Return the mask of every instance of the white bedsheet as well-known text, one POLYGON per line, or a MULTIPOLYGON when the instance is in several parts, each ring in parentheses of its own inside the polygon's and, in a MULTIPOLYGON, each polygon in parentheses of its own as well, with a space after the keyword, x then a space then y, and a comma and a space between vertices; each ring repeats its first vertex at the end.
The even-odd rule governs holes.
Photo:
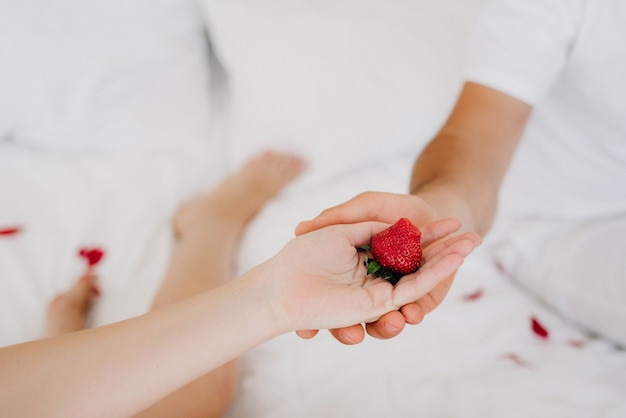
MULTIPOLYGON (((239 395, 228 416, 232 418, 243 417, 501 417, 626 417, 626 353, 601 340, 590 338, 552 313, 506 278, 493 263, 483 247, 466 261, 443 305, 418 326, 411 326, 393 341, 381 341, 370 338, 358 346, 342 346, 324 331, 308 342, 293 335, 285 335, 254 350, 243 357, 243 381, 239 395), (540 338, 530 329, 533 316, 550 332, 547 339, 540 338)), ((240 268, 246 268, 268 257, 291 233, 293 225, 299 220, 312 216, 322 209, 351 197, 364 189, 402 191, 412 160, 411 153, 405 153, 375 167, 352 173, 319 189, 285 196, 270 205, 252 225, 241 249, 240 268)))
POLYGON ((73 156, 51 155, 13 145, 1 145, 0 150, 0 229, 19 227, 21 232, 11 236, 0 236, 0 346, 41 337, 46 305, 54 295, 67 289, 85 269, 85 262, 77 255, 80 248, 97 246, 105 250, 105 256, 96 269, 103 292, 90 317, 90 324, 101 325, 145 312, 162 277, 168 261, 172 240, 169 220, 177 206, 192 193, 196 193, 218 176, 203 159, 183 153, 166 156, 73 156))
MULTIPOLYGON (((483 250, 472 256, 463 267, 445 303, 419 326, 411 327, 393 341, 380 341, 369 338, 360 346, 344 346, 334 341, 325 331, 309 342, 287 334, 253 350, 242 358, 242 387, 227 417, 422 417, 626 417, 626 354, 603 341, 589 338, 551 313, 500 274, 483 250), (530 316, 538 318, 551 334, 545 341, 530 331, 530 316), (463 297, 482 289, 482 297, 468 301, 463 297)), ((100 245, 108 252, 98 269, 103 293, 91 317, 92 324, 102 324, 145 312, 166 266, 172 243, 168 221, 176 206, 189 195, 207 187, 207 176, 217 179, 221 174, 209 171, 206 158, 184 156, 116 158, 48 156, 4 145, 0 154, 1 226, 20 225, 23 233, 0 239, 0 343, 5 344, 40 337, 45 306, 51 296, 71 283, 84 266, 76 254, 79 246, 100 245)), ((408 151, 374 167, 366 167, 316 188, 299 188, 297 182, 263 210, 245 235, 240 251, 238 270, 244 270, 274 254, 292 235, 296 223, 365 189, 403 191, 413 156, 408 151)))
MULTIPOLYGON (((626 417, 626 353, 604 341, 586 336, 533 299, 500 273, 483 248, 468 259, 444 303, 419 326, 412 326, 390 342, 368 338, 358 346, 342 346, 323 331, 310 342, 289 334, 264 344, 242 356, 242 386, 227 418, 410 417, 626 417), (540 338, 531 331, 530 317, 535 317, 550 331, 549 339, 540 338), (483 295, 467 301, 468 295, 483 295)), ((99 325, 145 313, 165 271, 173 242, 169 223, 174 210, 188 197, 212 186, 232 167, 227 164, 250 152, 250 147, 231 138, 226 148, 218 140, 205 150, 191 149, 198 144, 187 141, 178 153, 138 152, 103 156, 99 153, 62 154, 23 143, 0 142, 0 229, 16 226, 23 230, 13 236, 0 236, 0 346, 41 337, 46 304, 57 293, 67 288, 85 268, 77 253, 82 246, 101 246, 107 253, 96 269, 102 293, 90 317, 90 324, 99 325)), ((411 164, 419 146, 397 150, 375 165, 354 163, 348 172, 333 165, 332 176, 311 178, 298 180, 264 208, 244 236, 237 263, 240 272, 270 257, 292 236, 296 223, 368 189, 403 193, 407 187, 411 164)), ((433 1, 423 3, 454 11, 454 7, 433 1)), ((281 109, 275 109, 277 125, 282 126, 281 109)), ((406 8, 415 5, 399 0, 394 3, 406 8)), ((421 115, 442 119, 443 114, 421 115)), ((411 39, 438 40, 410 35, 411 39)), ((408 76, 417 76, 417 72, 406 70, 408 76)))

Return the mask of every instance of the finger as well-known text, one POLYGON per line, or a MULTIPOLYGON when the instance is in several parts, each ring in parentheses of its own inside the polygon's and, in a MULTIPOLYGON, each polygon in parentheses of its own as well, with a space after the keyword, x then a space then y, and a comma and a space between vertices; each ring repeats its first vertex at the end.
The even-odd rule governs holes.
POLYGON ((476 233, 472 232, 467 232, 462 234, 450 236, 445 239, 439 239, 431 244, 424 248, 425 252, 428 251, 435 253, 440 251, 444 248, 449 247, 461 240, 466 240, 476 246, 480 245, 482 243, 482 239, 480 235, 476 233))
POLYGON ((317 330, 299 330, 295 332, 301 338, 306 339, 310 339, 314 337, 318 334, 319 331, 317 330))
POLYGON ((446 218, 426 225, 420 228, 422 245, 425 247, 438 240, 459 230, 462 225, 458 220, 451 218, 446 218))
POLYGON ((464 257, 468 256, 481 242, 480 236, 474 233, 467 233, 462 235, 453 237, 445 240, 441 240, 435 244, 424 249, 423 258, 428 262, 436 262, 441 258, 449 254, 456 253, 464 257))
POLYGON ((389 224, 377 222, 360 222, 360 223, 337 225, 331 227, 342 231, 352 246, 357 247, 364 245, 370 244, 372 237, 390 226, 389 224))
POLYGON ((359 222, 361 223, 347 224, 333 225, 326 227, 328 231, 340 232, 350 245, 354 247, 365 245, 370 243, 373 236, 385 229, 389 227, 389 224, 377 222, 359 222))
POLYGON ((365 334, 362 324, 356 324, 351 326, 337 329, 333 329, 329 330, 331 334, 336 339, 340 342, 347 345, 352 345, 357 344, 363 341, 365 334))
POLYGON ((297 225, 295 233, 299 235, 331 225, 342 224, 349 224, 367 221, 375 221, 382 220, 378 215, 382 212, 379 207, 384 206, 384 199, 379 199, 377 194, 373 192, 366 192, 360 194, 344 203, 327 209, 323 211, 312 220, 304 221, 297 225))
POLYGON ((301 222, 296 227, 295 232, 296 236, 302 235, 309 232, 320 229, 327 226, 339 224, 347 224, 355 222, 354 219, 358 222, 367 218, 360 213, 360 210, 353 210, 352 207, 358 208, 361 206, 353 202, 359 197, 352 199, 349 201, 323 211, 313 219, 301 222))
POLYGON ((390 339, 400 334, 404 328, 406 323, 405 318, 401 312, 397 311, 391 311, 374 322, 366 324, 367 333, 374 338, 383 339, 390 339))
POLYGON ((454 275, 452 275, 444 280, 425 296, 416 301, 410 309, 412 310, 405 314, 404 307, 402 311, 405 316, 411 315, 411 318, 407 318, 407 323, 412 324, 420 323, 412 321, 420 317, 419 321, 423 320, 424 316, 431 312, 442 302, 449 290, 453 282, 454 275))
MULTIPOLYGON (((418 301, 407 304, 400 308, 400 311, 404 318, 407 324, 416 325, 422 322, 425 316, 426 312, 422 309, 422 305, 418 301)), ((420 299, 428 298, 430 294, 429 294, 420 299)))
MULTIPOLYGON (((427 294, 416 301, 405 305, 400 308, 400 311, 404 316, 406 323, 414 325, 420 323, 426 315, 435 309, 445 297, 451 286, 456 272, 455 271, 437 285, 427 294)), ((441 259, 447 255, 456 254, 463 256, 469 255, 476 245, 480 244, 480 237, 476 234, 469 233, 461 236, 452 238, 448 241, 452 244, 428 261, 431 263, 436 263, 441 259)))
POLYGON ((444 280, 454 273, 464 262, 464 257, 457 253, 453 253, 445 256, 435 262, 428 262, 419 269, 417 273, 403 277, 394 288, 393 293, 393 300, 394 306, 400 307, 412 302, 416 301, 426 295, 444 280))

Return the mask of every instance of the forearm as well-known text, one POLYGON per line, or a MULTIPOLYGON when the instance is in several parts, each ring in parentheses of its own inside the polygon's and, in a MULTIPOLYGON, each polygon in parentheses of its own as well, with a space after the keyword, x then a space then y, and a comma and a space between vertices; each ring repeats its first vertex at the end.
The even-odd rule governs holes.
POLYGON ((426 200, 436 211, 435 216, 440 217, 450 216, 459 219, 464 225, 464 229, 474 231, 483 235, 489 230, 497 209, 498 192, 531 111, 531 107, 522 102, 497 91, 476 84, 468 83, 464 88, 454 110, 442 129, 426 148, 415 164, 411 184, 411 192, 426 200))
POLYGON ((272 295, 262 295, 271 287, 263 285, 263 278, 245 276, 222 287, 144 316, 99 328, 5 348, 0 351, 2 370, 0 377, 0 408, 9 416, 129 416, 155 402, 167 394, 237 356, 252 347, 284 331, 277 326, 271 307, 272 295))
POLYGON ((472 150, 466 145, 470 142, 457 137, 453 134, 442 133, 427 147, 414 166, 411 182, 411 193, 419 196, 428 202, 436 211, 435 218, 452 217, 459 220, 464 225, 464 229, 474 231, 484 235, 489 229, 497 208, 497 195, 502 173, 489 166, 492 162, 484 155, 471 155, 472 150))

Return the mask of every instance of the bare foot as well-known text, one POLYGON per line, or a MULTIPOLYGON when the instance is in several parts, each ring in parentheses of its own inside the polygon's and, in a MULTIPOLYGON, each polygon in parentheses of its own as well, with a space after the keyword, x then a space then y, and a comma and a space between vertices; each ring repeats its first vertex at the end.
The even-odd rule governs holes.
POLYGON ((96 276, 90 275, 85 275, 80 279, 67 291, 56 296, 48 306, 46 326, 46 337, 53 337, 81 330, 85 328, 85 318, 89 310, 93 298, 99 294, 98 288, 95 284, 96 276))
POLYGON ((216 217, 224 221, 231 222, 238 225, 242 228, 248 223, 267 201, 274 197, 281 189, 296 178, 302 171, 305 165, 302 159, 293 155, 271 152, 266 152, 261 155, 249 161, 237 172, 228 178, 212 192, 192 200, 181 207, 174 218, 173 225, 176 236, 181 237, 191 229, 197 229, 208 216, 216 217))

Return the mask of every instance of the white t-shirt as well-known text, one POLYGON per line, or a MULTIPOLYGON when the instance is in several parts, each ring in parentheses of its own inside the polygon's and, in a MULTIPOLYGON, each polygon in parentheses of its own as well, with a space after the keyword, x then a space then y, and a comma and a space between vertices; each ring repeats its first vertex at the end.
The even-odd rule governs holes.
POLYGON ((109 0, 102 2, 75 0, 21 0, 0 2, 0 143, 7 141, 44 151, 66 153, 164 150, 177 149, 183 144, 205 141, 211 112, 210 104, 207 44, 202 20, 193 0, 109 0))
POLYGON ((500 198, 500 216, 509 219, 552 217, 563 219, 580 219, 626 213, 626 0, 496 0, 485 11, 470 41, 467 79, 499 90, 534 106, 534 110, 503 186, 500 198))

